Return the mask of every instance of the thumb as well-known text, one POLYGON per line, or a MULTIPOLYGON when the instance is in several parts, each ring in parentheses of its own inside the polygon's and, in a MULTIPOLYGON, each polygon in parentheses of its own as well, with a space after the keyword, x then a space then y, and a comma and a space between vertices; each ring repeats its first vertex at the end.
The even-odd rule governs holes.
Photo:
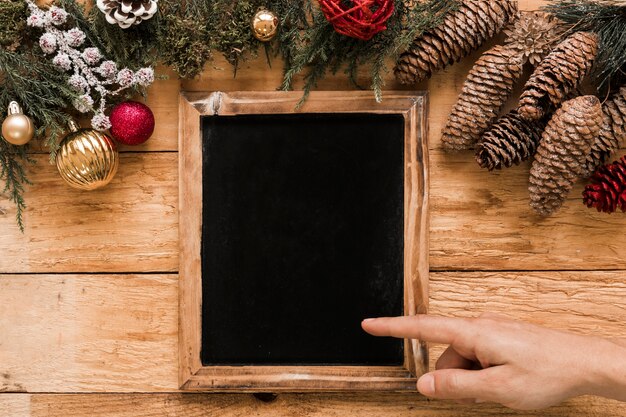
POLYGON ((487 370, 442 369, 425 374, 420 377, 417 383, 417 388, 419 392, 426 396, 438 399, 458 399, 479 398, 483 399, 490 395, 487 370))

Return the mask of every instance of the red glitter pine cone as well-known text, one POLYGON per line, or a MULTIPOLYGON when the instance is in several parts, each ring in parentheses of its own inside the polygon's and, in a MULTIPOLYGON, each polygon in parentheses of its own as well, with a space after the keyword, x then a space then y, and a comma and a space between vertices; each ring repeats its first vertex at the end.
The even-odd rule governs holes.
POLYGON ((371 39, 374 35, 386 29, 385 22, 389 19, 393 12, 394 8, 394 0, 355 0, 348 2, 340 0, 320 0, 319 3, 322 11, 327 19, 333 26, 336 32, 351 37, 366 41, 371 39))
POLYGON ((583 195, 584 202, 589 208, 594 207, 600 212, 612 213, 617 211, 618 206, 622 212, 626 212, 626 156, 623 156, 620 160, 603 166, 596 171, 591 178, 591 184, 586 185, 583 195))

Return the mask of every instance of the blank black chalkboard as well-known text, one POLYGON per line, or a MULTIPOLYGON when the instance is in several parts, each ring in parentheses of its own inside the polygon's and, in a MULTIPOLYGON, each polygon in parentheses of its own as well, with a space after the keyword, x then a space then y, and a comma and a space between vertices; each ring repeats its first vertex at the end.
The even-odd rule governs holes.
POLYGON ((371 337, 361 330, 360 321, 365 317, 403 315, 404 177, 404 117, 399 114, 314 114, 203 116, 201 122, 203 140, 201 265, 202 269, 202 337, 201 360, 204 365, 340 365, 401 365, 403 361, 403 340, 371 337))

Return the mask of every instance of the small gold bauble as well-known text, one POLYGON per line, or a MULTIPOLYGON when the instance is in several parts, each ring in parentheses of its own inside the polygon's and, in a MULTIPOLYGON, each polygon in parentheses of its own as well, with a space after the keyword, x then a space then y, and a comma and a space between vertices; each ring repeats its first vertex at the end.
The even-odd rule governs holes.
POLYGON ((8 142, 14 145, 23 145, 29 142, 33 138, 35 131, 34 125, 32 121, 28 116, 24 115, 21 108, 17 102, 13 101, 9 104, 8 111, 8 115, 2 123, 2 137, 8 142))
POLYGON ((267 9, 261 8, 256 12, 251 21, 252 32, 255 38, 261 41, 266 42, 274 38, 277 32, 278 24, 279 23, 278 18, 273 12, 267 9))
POLYGON ((71 132, 62 141, 56 157, 56 165, 61 176, 71 187, 83 190, 94 190, 108 184, 112 179, 117 171, 119 163, 119 156, 113 140, 105 134, 94 129, 79 129, 73 121, 70 125, 71 132))

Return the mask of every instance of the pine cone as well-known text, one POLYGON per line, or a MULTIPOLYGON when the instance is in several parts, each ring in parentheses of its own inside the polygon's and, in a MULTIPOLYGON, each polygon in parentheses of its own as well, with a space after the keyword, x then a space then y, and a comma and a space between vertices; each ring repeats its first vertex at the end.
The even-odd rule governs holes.
POLYGON ((602 106, 604 122, 598 137, 592 146, 591 152, 587 157, 586 168, 583 176, 589 176, 600 166, 608 162, 614 152, 622 146, 626 139, 626 87, 621 87, 619 91, 611 96, 602 106))
POLYGON ((537 67, 527 82, 520 99, 518 113, 527 120, 538 120, 552 111, 574 91, 585 76, 589 73, 597 53, 598 45, 598 35, 588 32, 576 32, 558 45, 537 67))
POLYGON ((507 36, 505 44, 522 55, 524 63, 528 62, 535 67, 556 45, 563 32, 564 28, 559 20, 548 14, 540 12, 520 12, 519 18, 503 31, 507 36))
POLYGON ((509 97, 514 84, 522 73, 522 64, 521 57, 514 50, 498 45, 483 54, 478 60, 470 72, 457 101, 453 108, 443 131, 442 139, 444 150, 457 150, 472 149, 482 134, 497 118, 501 108, 509 97))
POLYGON ((515 109, 501 117, 481 138, 476 147, 476 159, 481 168, 486 168, 490 171, 504 167, 510 168, 513 164, 517 165, 534 155, 538 146, 546 123, 544 118, 538 121, 527 121, 521 118, 515 109))
POLYGON ((151 19, 157 11, 158 7, 158 0, 97 0, 96 3, 98 8, 103 12, 108 23, 113 24, 118 24, 121 28, 125 29, 138 24, 145 20, 151 19))
POLYGON ((480 46, 487 40, 494 36, 515 17, 517 10, 517 1, 503 0, 470 0, 461 3, 457 10, 446 15, 442 24, 424 33, 415 39, 409 49, 401 55, 394 70, 396 79, 403 84, 413 84, 430 77, 434 72, 458 61, 480 46))
POLYGON ((583 201, 589 208, 594 207, 600 212, 613 213, 619 207, 622 212, 626 212, 626 156, 623 156, 620 161, 600 167, 594 174, 591 179, 591 184, 587 185, 583 193, 583 201))
POLYGON ((602 123, 602 108, 597 97, 589 95, 575 98, 564 103, 562 107, 557 110, 545 128, 535 159, 531 168, 529 189, 531 200, 530 204, 539 214, 548 215, 559 209, 572 187, 575 180, 581 176, 587 156, 593 142, 599 133, 602 123))

